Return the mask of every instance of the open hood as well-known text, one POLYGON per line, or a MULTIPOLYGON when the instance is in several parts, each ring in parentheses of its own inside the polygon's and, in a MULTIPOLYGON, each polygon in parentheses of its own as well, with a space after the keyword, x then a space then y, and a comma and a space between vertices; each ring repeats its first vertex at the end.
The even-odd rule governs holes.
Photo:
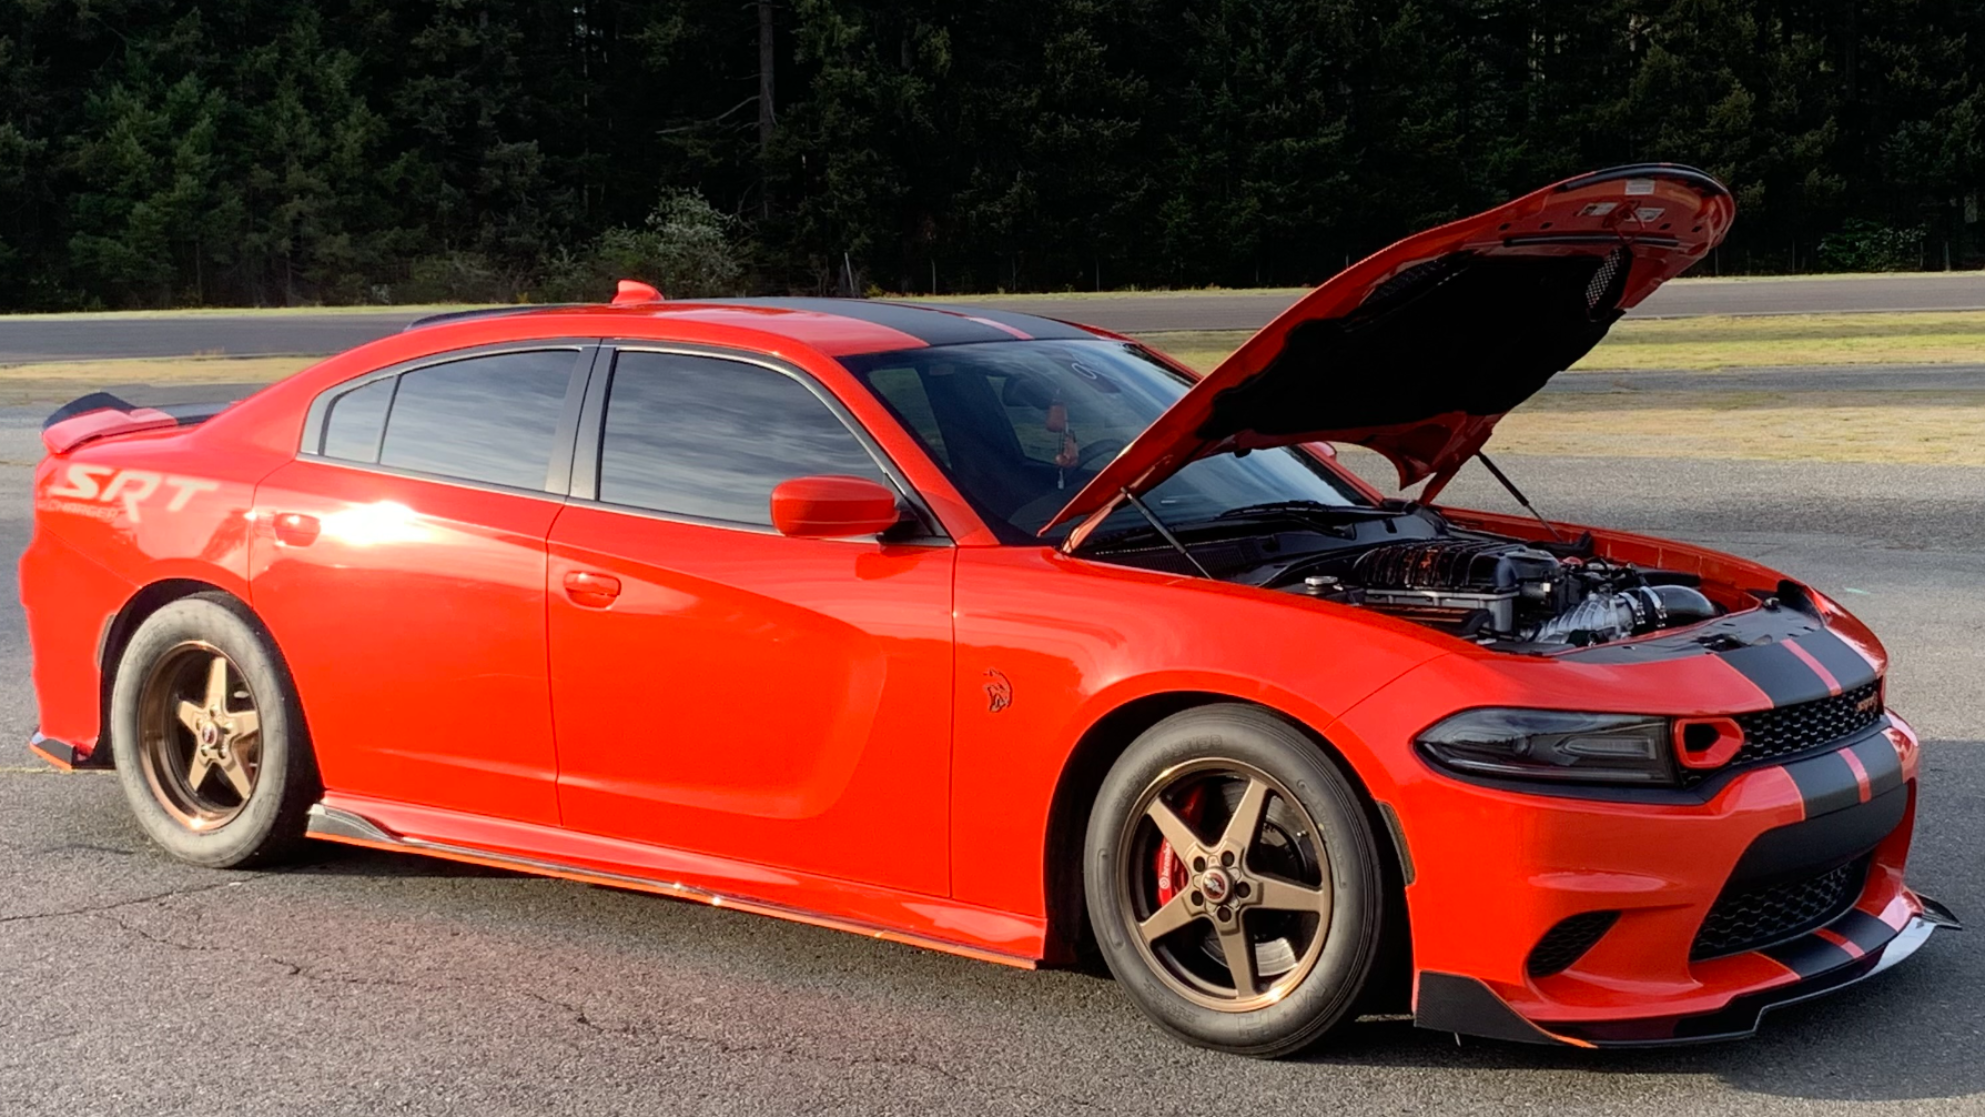
POLYGON ((1728 189, 1703 171, 1660 163, 1616 168, 1567 180, 1489 210, 1406 238, 1366 258, 1317 287, 1240 347, 1125 448, 1042 529, 1087 516, 1068 541, 1071 547, 1127 492, 1141 495, 1198 457, 1321 440, 1363 445, 1383 453, 1397 466, 1402 486, 1453 472, 1485 444, 1499 419, 1591 350, 1624 312, 1707 254, 1726 235, 1736 211, 1728 189))

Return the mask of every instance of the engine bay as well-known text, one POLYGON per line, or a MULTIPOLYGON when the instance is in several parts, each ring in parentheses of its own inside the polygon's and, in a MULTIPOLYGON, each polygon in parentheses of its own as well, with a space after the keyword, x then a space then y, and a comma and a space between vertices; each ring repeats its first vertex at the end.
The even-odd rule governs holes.
POLYGON ((1249 584, 1384 613, 1505 651, 1543 653, 1602 644, 1709 621, 1726 612, 1702 590, 1696 574, 1645 568, 1603 556, 1590 536, 1567 542, 1531 541, 1456 527, 1431 508, 1395 500, 1381 507, 1335 508, 1296 504, 1245 510, 1210 522, 1181 525, 1171 539, 1152 533, 1126 532, 1089 552, 1098 559, 1249 584))
POLYGON ((1526 644, 1588 646, 1709 620, 1721 612, 1697 587, 1694 575, 1640 569, 1588 553, 1558 553, 1521 541, 1458 534, 1450 537, 1378 544, 1306 566, 1302 578, 1284 588, 1326 600, 1360 606, 1432 626, 1462 638, 1526 644))

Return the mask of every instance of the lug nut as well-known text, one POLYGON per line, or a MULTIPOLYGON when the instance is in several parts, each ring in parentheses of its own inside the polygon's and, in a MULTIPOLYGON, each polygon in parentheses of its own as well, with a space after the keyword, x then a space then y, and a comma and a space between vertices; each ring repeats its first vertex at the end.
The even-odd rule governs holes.
POLYGON ((1196 890, 1191 893, 1190 900, 1193 905, 1203 905, 1204 898, 1202 893, 1196 890))
POLYGON ((1221 854, 1222 865, 1230 867, 1235 864, 1235 857, 1232 851, 1226 851, 1221 854))
POLYGON ((1193 871, 1196 873, 1203 873, 1208 865, 1204 857, 1196 857, 1193 862, 1193 871))
POLYGON ((1245 882, 1240 882, 1235 885, 1235 891, 1238 896, 1242 898, 1246 898, 1250 895, 1251 889, 1250 885, 1245 882))
POLYGON ((1231 911, 1226 905, 1222 905, 1217 908, 1216 914, 1219 920, 1223 921, 1228 921, 1233 916, 1231 911))

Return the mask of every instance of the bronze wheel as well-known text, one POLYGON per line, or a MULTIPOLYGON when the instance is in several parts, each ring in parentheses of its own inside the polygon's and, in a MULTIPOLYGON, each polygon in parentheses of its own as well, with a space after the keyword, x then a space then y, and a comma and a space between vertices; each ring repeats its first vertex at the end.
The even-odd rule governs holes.
POLYGON ((165 603, 139 625, 122 650, 113 681, 107 730, 118 776, 134 814, 151 839, 180 860, 213 867, 238 867, 273 862, 298 846, 306 832, 309 808, 322 791, 292 680, 268 631, 242 601, 219 593, 202 593, 165 603))
POLYGON ((1128 818, 1121 840, 1128 855, 1120 861, 1121 912, 1134 924, 1127 929, 1153 969, 1176 994, 1197 1005, 1221 1012, 1248 1012, 1280 1001, 1313 969, 1330 923, 1332 904, 1328 860, 1315 823, 1299 802, 1273 777, 1245 762, 1206 758, 1167 769, 1146 787, 1128 818))
POLYGON ((1188 1041, 1235 1054, 1270 1058, 1300 1050, 1352 1016, 1374 969, 1384 931, 1386 889, 1373 830, 1353 778, 1324 742, 1272 711, 1237 703, 1182 710, 1147 729, 1116 759, 1096 792, 1084 840, 1083 886, 1097 947, 1127 996, 1159 1026, 1188 1041))
POLYGON ((170 648, 155 661, 139 692, 139 753, 147 782, 161 807, 189 830, 202 831, 224 826, 238 816, 253 794, 260 768, 260 718, 254 697, 239 667, 223 651, 204 641, 190 640, 170 648))

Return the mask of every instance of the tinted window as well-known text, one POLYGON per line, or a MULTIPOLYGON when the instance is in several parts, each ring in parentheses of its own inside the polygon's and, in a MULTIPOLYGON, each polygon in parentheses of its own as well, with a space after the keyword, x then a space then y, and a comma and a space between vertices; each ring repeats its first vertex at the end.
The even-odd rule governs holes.
POLYGON ((329 457, 368 463, 377 461, 388 407, 392 400, 396 379, 389 377, 343 394, 334 400, 325 421, 322 454, 329 457))
POLYGON ((780 482, 801 476, 842 473, 889 483, 857 439, 811 390, 786 375, 753 365, 710 358, 627 352, 617 358, 607 406, 599 475, 600 501, 707 519, 769 526, 770 493, 780 482))
POLYGON ((572 350, 500 354, 461 360, 411 371, 401 376, 385 433, 379 464, 487 483, 533 489, 544 487, 555 435, 576 356, 572 350))

